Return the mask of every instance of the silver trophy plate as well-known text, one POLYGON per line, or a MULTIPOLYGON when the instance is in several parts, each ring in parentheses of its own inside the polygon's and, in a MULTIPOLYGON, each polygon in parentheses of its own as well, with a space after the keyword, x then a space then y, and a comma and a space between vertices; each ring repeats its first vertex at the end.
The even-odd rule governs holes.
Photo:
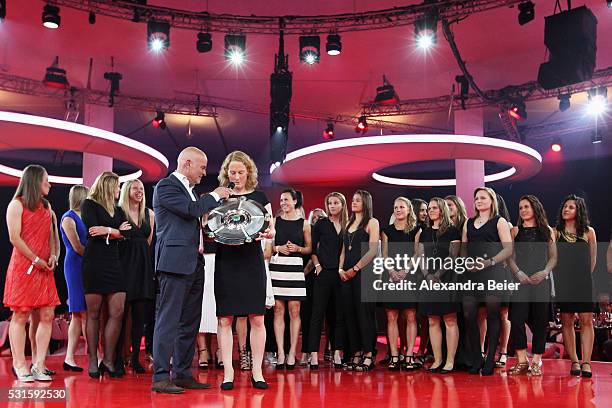
POLYGON ((221 205, 211 211, 208 216, 207 229, 206 233, 217 242, 228 245, 239 245, 252 242, 258 237, 259 233, 264 231, 268 226, 271 220, 271 216, 262 205, 252 200, 247 200, 245 196, 237 198, 229 198, 223 201, 221 205))

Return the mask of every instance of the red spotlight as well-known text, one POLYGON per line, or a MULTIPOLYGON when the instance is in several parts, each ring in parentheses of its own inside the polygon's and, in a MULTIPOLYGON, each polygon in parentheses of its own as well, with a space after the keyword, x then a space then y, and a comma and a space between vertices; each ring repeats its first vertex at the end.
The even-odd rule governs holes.
POLYGON ((522 101, 518 101, 512 104, 511 104, 509 109, 508 110, 508 114, 512 117, 517 120, 523 120, 527 119, 527 115, 525 103, 522 101))
POLYGON ((328 140, 333 138, 335 134, 334 131, 334 125, 331 121, 327 124, 327 128, 323 131, 323 137, 328 140))
POLYGON ((355 128, 356 133, 365 133, 369 130, 368 129, 367 119, 365 115, 363 115, 359 117, 358 123, 355 128))
POLYGON ((166 127, 165 116, 164 112, 160 111, 157 111, 156 116, 152 121, 152 123, 153 127, 163 129, 167 128, 166 127))
POLYGON ((555 138, 552 143, 551 146, 551 150, 556 153, 560 152, 562 150, 562 146, 561 142, 559 138, 555 138))

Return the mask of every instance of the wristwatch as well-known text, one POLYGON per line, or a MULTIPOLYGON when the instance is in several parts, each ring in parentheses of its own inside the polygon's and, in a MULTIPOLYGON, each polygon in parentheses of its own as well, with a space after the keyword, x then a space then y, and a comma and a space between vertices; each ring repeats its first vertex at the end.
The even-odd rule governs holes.
POLYGON ((355 272, 359 272, 360 268, 356 265, 352 268, 355 272))
POLYGON ((490 257, 491 266, 495 266, 496 263, 493 257, 491 259, 490 257))

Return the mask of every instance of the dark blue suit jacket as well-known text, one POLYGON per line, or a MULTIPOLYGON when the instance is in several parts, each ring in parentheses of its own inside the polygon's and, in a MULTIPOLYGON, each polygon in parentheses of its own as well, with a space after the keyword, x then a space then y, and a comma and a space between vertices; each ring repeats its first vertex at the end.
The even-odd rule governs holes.
POLYGON ((156 271, 187 275, 193 273, 196 267, 198 255, 200 227, 199 222, 200 217, 214 208, 218 205, 214 197, 208 193, 197 200, 193 201, 190 194, 178 178, 171 174, 167 177, 159 181, 155 188, 153 196, 153 207, 155 215, 156 233, 157 239, 155 251, 155 257, 156 271))

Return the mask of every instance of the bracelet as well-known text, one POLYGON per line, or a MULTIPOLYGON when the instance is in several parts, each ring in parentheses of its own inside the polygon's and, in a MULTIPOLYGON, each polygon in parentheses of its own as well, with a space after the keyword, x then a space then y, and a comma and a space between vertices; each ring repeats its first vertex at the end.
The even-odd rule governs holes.
POLYGON ((316 268, 322 266, 319 264, 314 265, 315 267, 316 268))
POLYGON ((34 267, 34 266, 40 259, 37 255, 34 260, 32 262, 30 266, 27 271, 27 275, 30 275, 34 267))

